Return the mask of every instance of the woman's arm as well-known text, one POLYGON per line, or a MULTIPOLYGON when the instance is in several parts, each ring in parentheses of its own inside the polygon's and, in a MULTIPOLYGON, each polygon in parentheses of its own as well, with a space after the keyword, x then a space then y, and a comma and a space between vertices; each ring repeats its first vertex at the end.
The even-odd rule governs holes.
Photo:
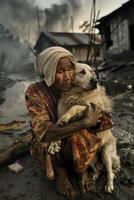
POLYGON ((66 126, 60 127, 59 128, 56 124, 52 124, 52 125, 48 130, 44 138, 45 141, 49 142, 57 140, 60 140, 70 136, 74 134, 74 132, 84 129, 86 129, 90 130, 90 127, 93 127, 97 125, 101 122, 102 118, 102 113, 98 107, 96 105, 92 104, 90 108, 90 113, 88 109, 84 112, 84 116, 81 120, 73 122, 66 126))
POLYGON ((55 124, 53 124, 49 127, 48 131, 44 134, 44 141, 49 142, 63 139, 70 136, 74 134, 75 131, 79 131, 80 130, 89 128, 97 124, 100 120, 101 115, 100 114, 98 111, 94 111, 93 115, 92 113, 90 119, 89 116, 82 119, 78 121, 70 123, 69 125, 61 127, 59 127, 55 124))
POLYGON ((91 114, 89 118, 89 116, 82 119, 76 122, 74 122, 69 125, 63 127, 59 127, 50 120, 50 116, 46 107, 44 103, 40 98, 42 97, 38 96, 38 92, 30 88, 26 91, 25 96, 27 108, 29 112, 29 115, 32 128, 34 133, 38 140, 46 142, 49 142, 59 140, 70 136, 74 134, 74 132, 85 128, 89 128, 89 127, 94 125, 98 122, 100 115, 100 113, 96 110, 94 110, 94 114, 91 114))

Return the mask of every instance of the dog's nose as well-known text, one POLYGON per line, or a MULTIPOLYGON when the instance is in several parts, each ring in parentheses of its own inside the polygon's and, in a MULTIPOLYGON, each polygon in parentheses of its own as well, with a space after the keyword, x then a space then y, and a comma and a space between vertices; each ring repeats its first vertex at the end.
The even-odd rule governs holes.
POLYGON ((93 88, 91 89, 96 89, 97 87, 97 85, 98 81, 96 77, 93 77, 90 81, 89 85, 93 88))
POLYGON ((90 81, 91 84, 96 85, 98 82, 97 78, 95 77, 93 77, 90 81))

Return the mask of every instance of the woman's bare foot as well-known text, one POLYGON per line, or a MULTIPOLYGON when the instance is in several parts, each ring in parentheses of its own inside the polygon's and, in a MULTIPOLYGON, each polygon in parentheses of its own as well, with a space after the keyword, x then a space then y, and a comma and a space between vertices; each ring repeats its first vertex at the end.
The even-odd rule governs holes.
POLYGON ((81 191, 85 193, 90 191, 93 190, 94 186, 94 181, 92 176, 90 175, 89 175, 88 171, 86 171, 80 174, 79 175, 79 183, 81 188, 79 189, 83 190, 81 191))
POLYGON ((75 197, 76 195, 76 193, 68 177, 67 173, 65 169, 63 171, 61 168, 62 172, 56 176, 56 184, 58 192, 63 195, 69 197, 75 197))
POLYGON ((51 158, 52 158, 53 167, 54 167, 55 176, 56 186, 59 193, 65 196, 70 197, 75 197, 77 193, 75 191, 68 177, 67 170, 61 165, 56 156, 52 156, 51 158))

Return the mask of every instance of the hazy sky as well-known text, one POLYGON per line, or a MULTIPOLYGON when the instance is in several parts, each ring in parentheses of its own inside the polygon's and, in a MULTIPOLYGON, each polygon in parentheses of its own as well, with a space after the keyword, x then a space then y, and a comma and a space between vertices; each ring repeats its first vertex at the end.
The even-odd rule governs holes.
MULTIPOLYGON (((101 16, 103 16, 107 14, 115 9, 119 7, 124 3, 128 1, 129 0, 96 0, 96 4, 99 9, 101 10, 100 15, 101 16)), ((64 1, 60 0, 35 0, 36 4, 42 8, 51 7, 52 4, 57 3, 55 4, 59 4, 64 1)), ((92 0, 80 0, 83 2, 83 6, 85 3, 85 7, 89 7, 90 4, 91 6, 92 0)), ((85 14, 86 15, 88 15, 89 11, 88 13, 88 8, 87 11, 85 14)))
MULTIPOLYGON (((42 30, 55 31, 71 31, 71 16, 73 16, 74 27, 74 31, 80 31, 79 26, 85 21, 90 20, 90 14, 92 2, 94 0, 0 0, 0 22, 6 27, 15 35, 17 35, 23 38, 28 38, 29 34, 32 41, 36 37, 38 32, 39 32, 37 22, 37 5, 39 8, 40 21, 42 30), (52 5, 56 3, 56 6, 52 5)), ((100 9, 100 13, 99 18, 107 14, 116 9, 128 0, 96 0, 96 4, 97 10, 100 9)))
MULTIPOLYGON (((44 8, 51 8, 53 3, 54 5, 55 3, 61 5, 59 4, 63 3, 67 1, 72 2, 81 2, 81 9, 79 9, 79 15, 77 12, 77 17, 74 17, 74 27, 75 31, 80 31, 79 29, 79 25, 83 23, 83 21, 90 20, 90 16, 91 8, 93 0, 35 0, 36 5, 38 5, 41 9, 44 8)), ((101 9, 100 10, 99 18, 108 14, 119 7, 124 3, 128 1, 129 0, 96 0, 96 8, 97 10, 101 9)))
MULTIPOLYGON (((92 5, 93 0, 35 0, 36 5, 38 5, 41 9, 45 8, 49 8, 52 9, 52 5, 55 4, 59 4, 59 5, 64 3, 67 2, 67 1, 72 3, 73 2, 78 5, 79 3, 79 13, 78 11, 76 15, 75 14, 74 12, 74 30, 76 31, 80 31, 79 26, 80 25, 84 22, 82 21, 90 20, 91 5, 92 5), (77 18, 76 16, 77 15, 77 18)), ((100 8, 100 13, 99 18, 108 14, 119 7, 128 0, 96 0, 96 9, 99 10, 100 8)), ((53 19, 56 19, 54 16, 53 19)), ((74 11, 75 12, 75 8, 74 11)))

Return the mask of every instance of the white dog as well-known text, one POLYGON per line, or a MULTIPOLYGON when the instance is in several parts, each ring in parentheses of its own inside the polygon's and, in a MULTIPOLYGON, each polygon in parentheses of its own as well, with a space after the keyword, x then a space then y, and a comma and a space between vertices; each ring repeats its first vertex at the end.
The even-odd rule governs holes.
MULTIPOLYGON (((58 108, 58 115, 59 117, 58 124, 63 125, 78 117, 82 117, 87 109, 88 106, 89 113, 89 115, 92 108, 91 104, 95 104, 101 111, 110 113, 112 109, 112 104, 110 98, 106 95, 104 87, 99 86, 97 81, 96 76, 92 68, 85 64, 78 63, 76 69, 75 68, 74 82, 74 86, 70 91, 64 92, 63 93, 59 101, 58 108)), ((116 139, 113 135, 110 129, 109 130, 98 132, 97 135, 101 140, 102 160, 105 167, 107 171, 107 183, 105 189, 108 192, 112 192, 114 189, 113 183, 115 175, 115 172, 119 171, 120 167, 120 160, 117 154, 116 145, 116 139)))

